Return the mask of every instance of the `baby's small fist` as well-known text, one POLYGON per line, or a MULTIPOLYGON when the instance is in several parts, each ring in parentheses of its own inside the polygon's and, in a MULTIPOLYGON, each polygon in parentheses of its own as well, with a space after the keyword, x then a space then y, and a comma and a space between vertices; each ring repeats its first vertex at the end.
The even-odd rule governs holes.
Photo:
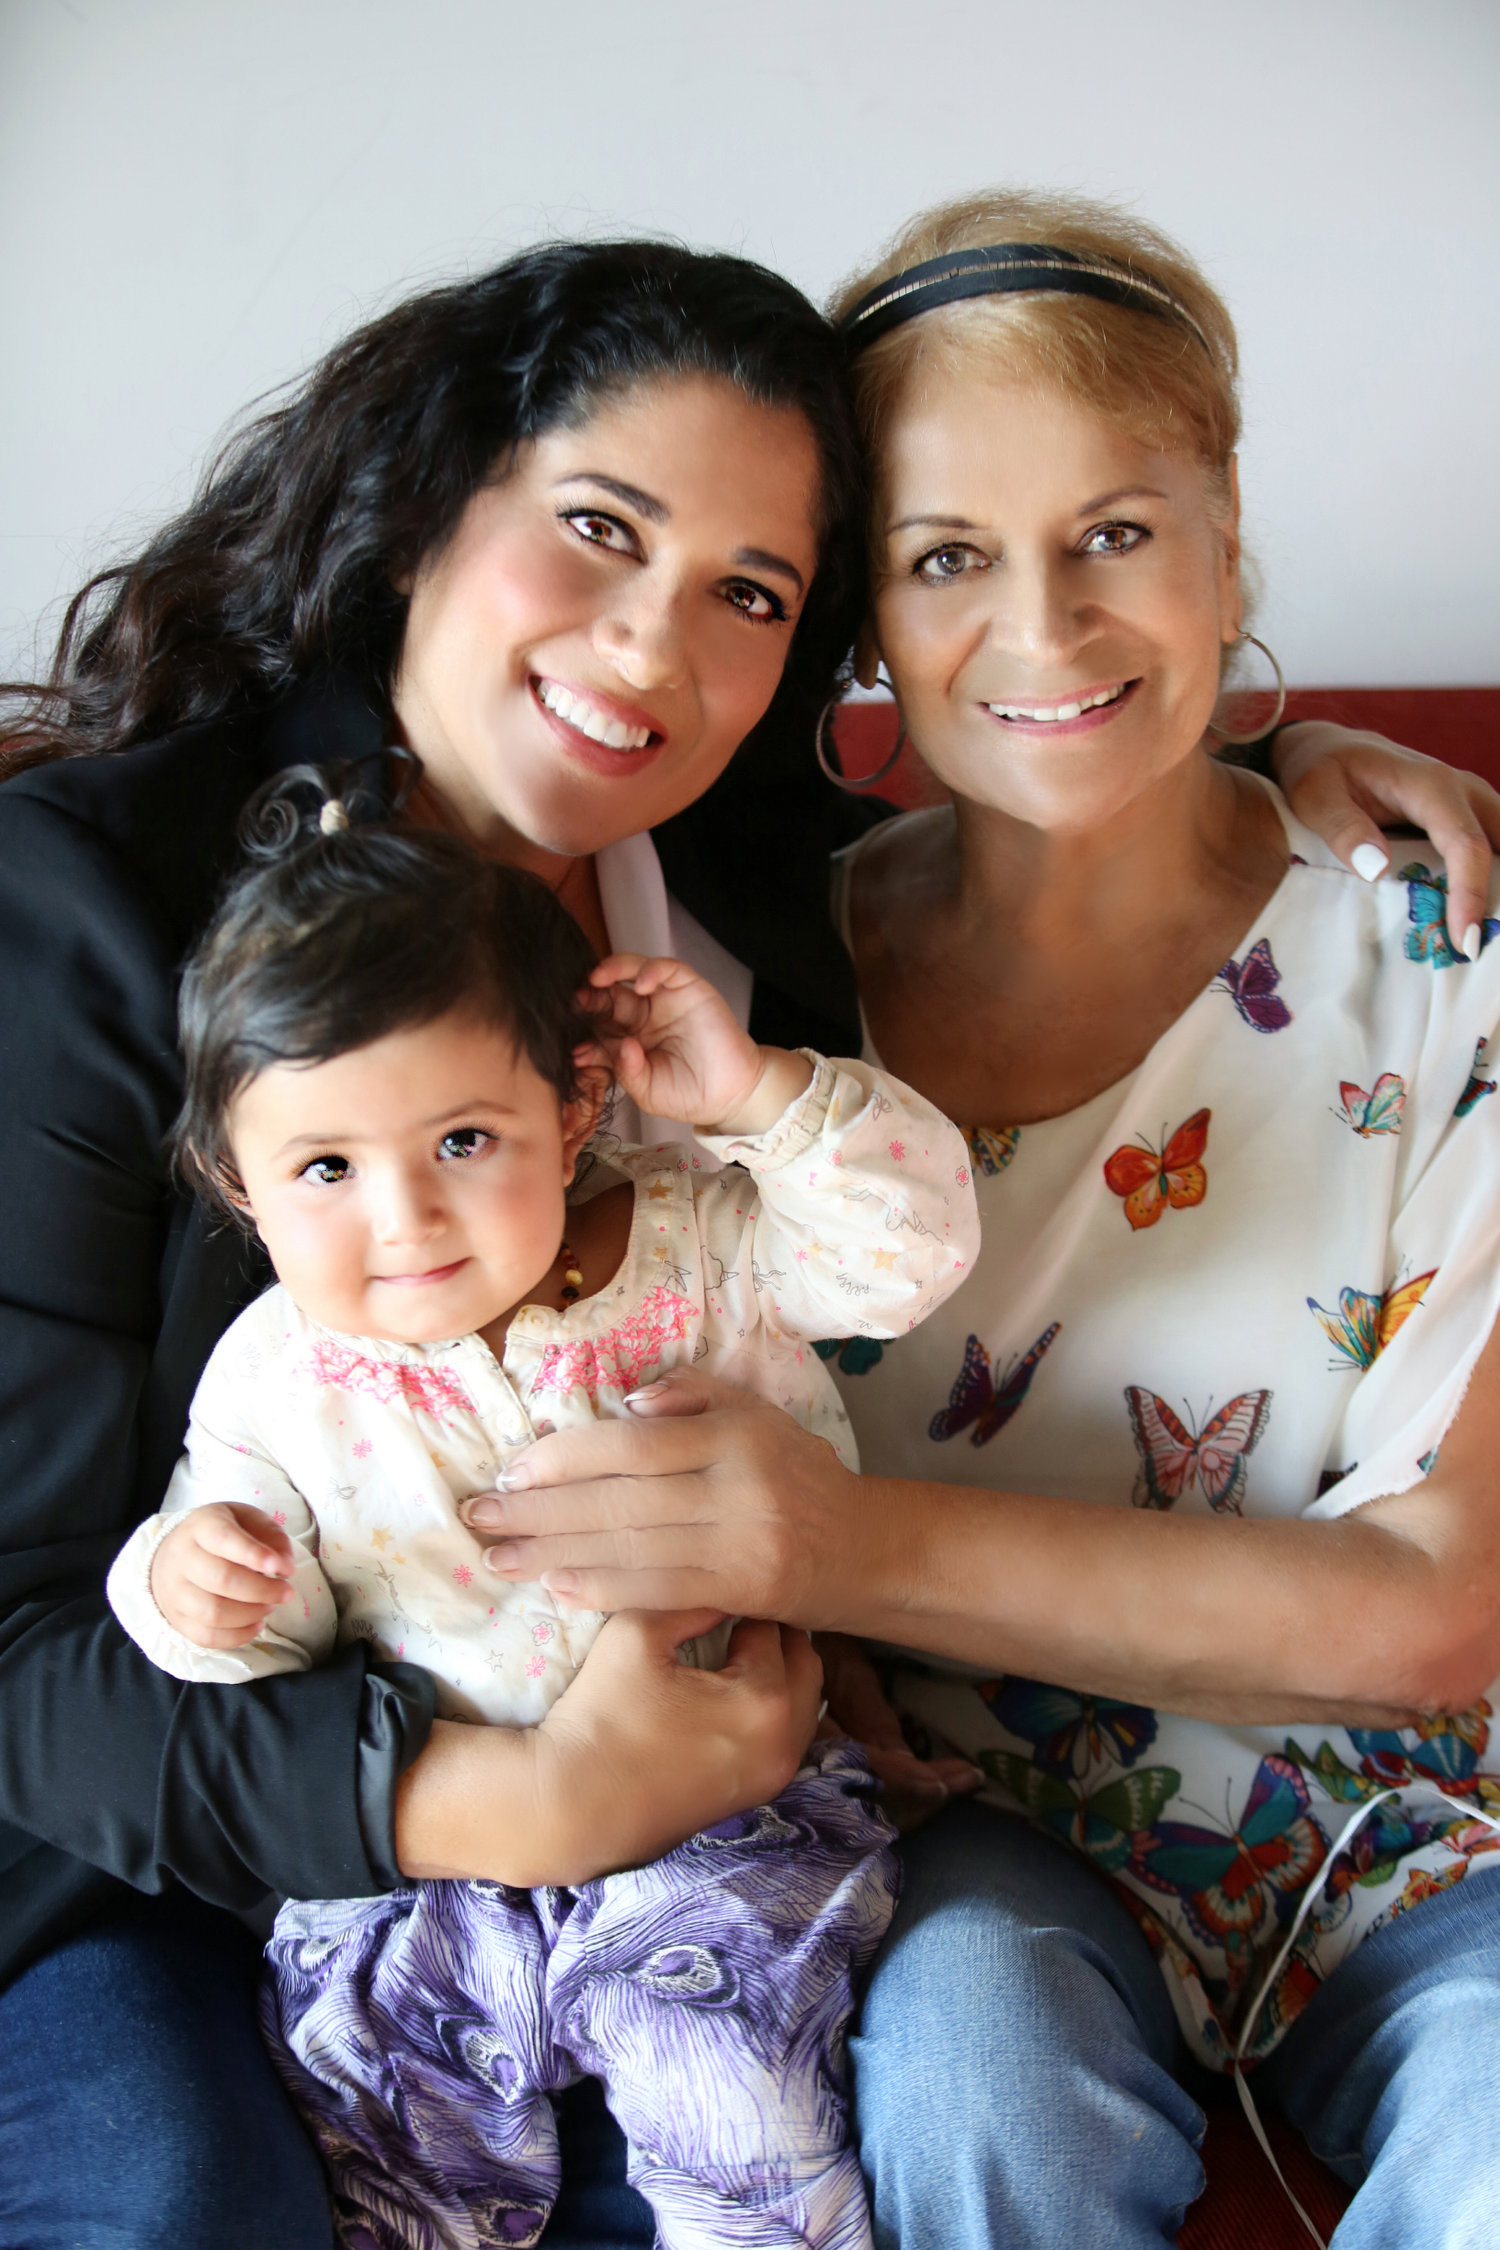
POLYGON ((248 1504, 216 1503, 190 1512, 161 1543, 152 1561, 151 1594, 167 1623, 197 1645, 209 1649, 233 1649, 256 1639, 274 1609, 289 1596, 287 1583, 296 1567, 289 1535, 263 1511, 248 1504))

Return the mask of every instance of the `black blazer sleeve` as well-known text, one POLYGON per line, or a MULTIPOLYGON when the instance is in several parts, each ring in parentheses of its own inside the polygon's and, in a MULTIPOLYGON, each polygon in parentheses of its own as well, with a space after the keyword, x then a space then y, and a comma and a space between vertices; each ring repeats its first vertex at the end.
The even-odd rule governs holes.
POLYGON ((246 1904, 269 1890, 299 1896, 364 1895, 397 1882, 388 1818, 396 1775, 424 1741, 431 1714, 430 1681, 413 1667, 373 1667, 356 1648, 315 1672, 232 1688, 182 1684, 157 1671, 120 1630, 103 1597, 104 1572, 132 1526, 159 1505, 201 1366, 219 1332, 265 1281, 233 1234, 214 1231, 168 1178, 161 1144, 181 1098, 174 1015, 182 916, 115 836, 25 779, 0 791, 0 1574, 0 1930, 11 1954, 39 1950, 55 1907, 90 1890, 90 1870, 154 1891, 176 1880, 222 1905, 246 1904))

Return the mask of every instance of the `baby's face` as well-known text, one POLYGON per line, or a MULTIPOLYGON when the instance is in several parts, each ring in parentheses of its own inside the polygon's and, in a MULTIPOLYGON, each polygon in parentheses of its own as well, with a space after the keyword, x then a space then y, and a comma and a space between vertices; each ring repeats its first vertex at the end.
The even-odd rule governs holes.
POLYGON ((229 1114, 229 1136, 251 1214, 281 1281, 304 1313, 337 1330, 406 1342, 430 1342, 479 1330, 526 1299, 556 1258, 564 1227, 564 1192, 592 1118, 588 1103, 564 1104, 503 1031, 455 1013, 322 1063, 272 1065, 242 1091, 229 1114))

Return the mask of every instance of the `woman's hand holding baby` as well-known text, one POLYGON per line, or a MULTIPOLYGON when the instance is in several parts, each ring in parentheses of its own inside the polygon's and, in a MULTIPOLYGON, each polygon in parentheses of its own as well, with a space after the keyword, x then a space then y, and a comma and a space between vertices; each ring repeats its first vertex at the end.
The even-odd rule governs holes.
POLYGON ((151 1563, 151 1595, 168 1624, 200 1648, 231 1650, 254 1640, 279 1604, 287 1599, 295 1561, 289 1536, 263 1511, 248 1504, 216 1503, 191 1510, 160 1544, 151 1563))
POLYGON ((626 1093, 647 1113, 691 1124, 705 1131, 754 1135, 769 1129, 812 1080, 812 1066, 803 1055, 757 1044, 742 1027, 722 997, 706 979, 677 960, 614 953, 592 970, 586 997, 600 1017, 597 1047, 580 1050, 580 1059, 607 1064, 626 1093))

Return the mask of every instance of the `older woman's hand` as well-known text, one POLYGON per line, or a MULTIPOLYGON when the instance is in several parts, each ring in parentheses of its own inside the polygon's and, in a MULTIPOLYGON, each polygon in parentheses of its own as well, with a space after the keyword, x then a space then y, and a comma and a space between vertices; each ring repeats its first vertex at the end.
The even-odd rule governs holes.
POLYGON ((1309 720, 1284 727, 1278 733, 1274 755, 1276 775, 1297 817, 1316 831, 1352 870, 1371 880, 1389 866, 1390 850, 1381 825, 1407 825, 1424 831, 1443 857, 1448 872, 1448 930, 1455 948, 1478 953, 1478 934, 1487 915, 1493 852, 1500 844, 1500 794, 1477 774, 1457 769, 1371 733, 1358 733, 1331 723, 1309 720))
POLYGON ((507 1580, 542 1581, 558 1599, 591 1609, 677 1609, 700 1605, 812 1627, 843 1622, 843 1599, 866 1566, 879 1567, 886 1529, 871 1487, 841 1464, 832 1448, 773 1405, 721 1381, 682 1370, 631 1397, 631 1419, 604 1421, 540 1438, 510 1461, 498 1492, 465 1503, 464 1518, 489 1545, 485 1565, 507 1580))

